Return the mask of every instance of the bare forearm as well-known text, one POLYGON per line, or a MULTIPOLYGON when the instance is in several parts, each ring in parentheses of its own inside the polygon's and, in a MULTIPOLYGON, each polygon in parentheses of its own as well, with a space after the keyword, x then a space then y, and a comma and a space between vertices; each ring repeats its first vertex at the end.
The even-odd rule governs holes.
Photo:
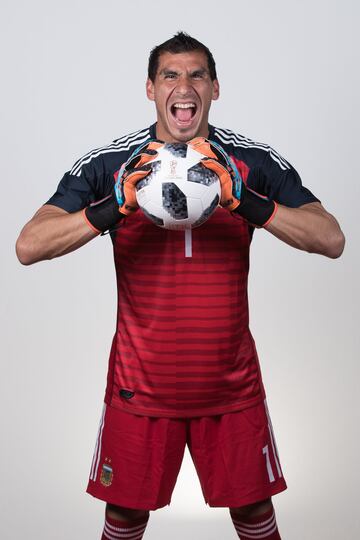
POLYGON ((308 252, 321 254, 332 258, 336 258, 340 256, 343 250, 345 241, 344 236, 335 218, 330 214, 318 203, 311 203, 298 208, 289 208, 279 205, 278 210, 273 220, 264 228, 281 240, 294 247, 308 252))
POLYGON ((17 255, 21 263, 27 265, 43 260, 55 258, 75 250, 93 239, 97 234, 90 229, 80 212, 70 214, 56 207, 44 205, 25 226, 21 232, 16 244, 16 249, 17 255))

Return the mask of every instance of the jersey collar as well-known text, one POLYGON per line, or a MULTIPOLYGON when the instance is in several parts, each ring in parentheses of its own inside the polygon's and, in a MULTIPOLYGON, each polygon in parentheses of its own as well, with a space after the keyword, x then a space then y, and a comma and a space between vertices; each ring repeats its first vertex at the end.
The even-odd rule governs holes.
MULTIPOLYGON (((152 139, 156 139, 156 124, 158 123, 154 122, 149 128, 149 132, 151 140, 152 139)), ((214 133, 215 127, 210 124, 208 125, 209 131, 209 137, 208 137, 211 141, 214 137, 214 133)))

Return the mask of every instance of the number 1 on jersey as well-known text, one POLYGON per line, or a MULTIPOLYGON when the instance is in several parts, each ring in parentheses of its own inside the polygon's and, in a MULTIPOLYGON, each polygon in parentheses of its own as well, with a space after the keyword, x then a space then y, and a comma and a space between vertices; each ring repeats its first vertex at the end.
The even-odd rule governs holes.
POLYGON ((185 229, 185 257, 192 257, 192 229, 185 229))

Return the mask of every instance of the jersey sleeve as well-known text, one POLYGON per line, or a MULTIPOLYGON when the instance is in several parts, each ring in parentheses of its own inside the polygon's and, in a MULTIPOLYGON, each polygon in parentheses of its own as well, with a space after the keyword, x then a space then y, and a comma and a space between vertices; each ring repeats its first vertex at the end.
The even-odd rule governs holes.
POLYGON ((87 168, 83 167, 80 175, 73 175, 70 171, 65 173, 58 186, 56 191, 52 196, 45 204, 53 205, 63 209, 70 213, 81 210, 90 204, 103 198, 110 194, 114 184, 114 180, 112 176, 103 170, 98 171, 98 167, 91 166, 87 168))
POLYGON ((295 208, 308 203, 321 201, 307 188, 303 185, 299 175, 292 165, 291 165, 275 151, 269 147, 262 164, 251 169, 248 178, 247 185, 252 189, 285 206, 295 208))

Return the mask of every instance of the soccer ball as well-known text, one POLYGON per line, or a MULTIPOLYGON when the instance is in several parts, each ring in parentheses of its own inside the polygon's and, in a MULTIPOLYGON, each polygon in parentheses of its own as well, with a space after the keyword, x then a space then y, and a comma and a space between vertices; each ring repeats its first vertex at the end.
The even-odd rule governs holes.
POLYGON ((193 149, 185 143, 166 143, 157 150, 158 154, 153 160, 148 163, 151 167, 151 172, 136 184, 136 193, 138 204, 146 216, 155 224, 163 228, 175 230, 183 230, 200 226, 211 216, 218 206, 220 199, 220 182, 218 176, 212 171, 204 167, 200 162, 205 156, 201 153, 193 149))

